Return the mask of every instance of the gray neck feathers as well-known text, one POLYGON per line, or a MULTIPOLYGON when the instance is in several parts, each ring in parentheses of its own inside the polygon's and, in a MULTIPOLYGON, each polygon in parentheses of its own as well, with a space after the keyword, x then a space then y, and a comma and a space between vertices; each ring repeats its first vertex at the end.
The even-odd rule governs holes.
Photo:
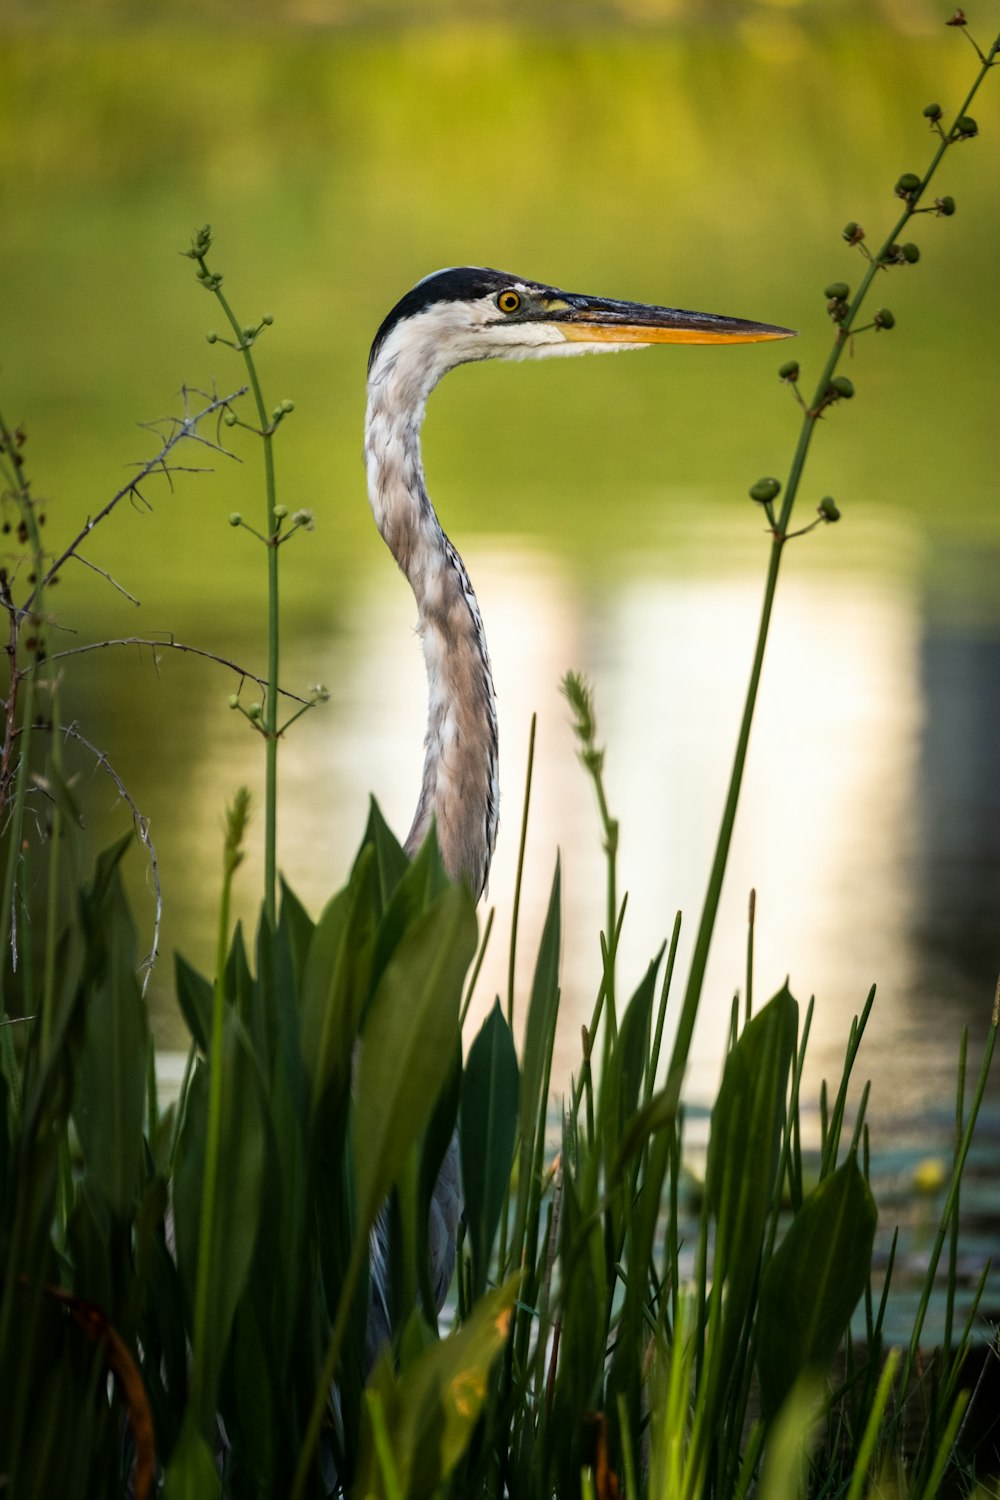
POLYGON ((444 867, 452 879, 467 878, 477 898, 485 887, 495 840, 498 814, 497 724, 491 669, 478 603, 462 560, 441 527, 424 485, 419 436, 427 395, 442 372, 414 357, 420 350, 397 346, 380 350, 370 372, 365 447, 370 502, 379 530, 411 585, 416 598, 428 680, 429 706, 422 785, 405 851, 413 857, 434 819, 444 867))

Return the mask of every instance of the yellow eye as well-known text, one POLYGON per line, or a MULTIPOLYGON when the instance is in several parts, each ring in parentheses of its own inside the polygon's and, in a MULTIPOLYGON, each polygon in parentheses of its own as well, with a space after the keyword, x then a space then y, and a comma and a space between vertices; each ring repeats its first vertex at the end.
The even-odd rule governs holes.
POLYGON ((515 290, 505 290, 498 295, 497 300, 497 305, 501 312, 507 314, 511 314, 517 311, 521 305, 521 297, 515 290))

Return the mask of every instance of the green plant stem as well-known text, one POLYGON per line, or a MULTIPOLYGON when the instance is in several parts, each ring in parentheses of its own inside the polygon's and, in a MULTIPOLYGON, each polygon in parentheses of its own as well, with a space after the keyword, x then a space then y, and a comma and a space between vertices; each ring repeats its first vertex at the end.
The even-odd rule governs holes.
MULTIPOLYGON (((943 1350, 943 1365, 947 1369, 951 1362, 954 1315, 954 1302, 957 1283, 957 1268, 959 1232, 960 1200, 956 1195, 955 1211, 951 1225, 943 1350)), ((953 1152, 953 1164, 957 1163, 962 1144, 964 1101, 967 1061, 968 1027, 962 1031, 956 1093, 956 1105, 953 1152)))
MULTIPOLYGON (((252 340, 248 340, 220 286, 213 282, 212 289, 234 334, 237 346, 243 358, 260 425, 259 432, 263 445, 265 474, 268 626, 267 673, 269 687, 264 699, 263 726, 265 743, 264 904, 265 915, 272 929, 276 926, 277 838, 278 687, 280 651, 279 628, 279 583, 276 504, 276 482, 273 446, 274 426, 269 417, 252 354, 252 340)), ((204 256, 195 256, 205 275, 210 275, 204 256)))
POLYGON ((240 850, 249 799, 245 789, 240 789, 228 816, 217 940, 212 1020, 211 1050, 209 1060, 209 1100, 199 1224, 197 1274, 192 1338, 193 1366, 191 1393, 192 1405, 204 1432, 212 1412, 201 1409, 206 1399, 203 1364, 209 1307, 210 1270, 214 1246, 214 1210, 218 1180, 223 1098, 223 1033, 225 1002, 225 975, 233 879, 242 857, 240 850))
MULTIPOLYGON (((677 1105, 695 1024, 730 849, 783 550, 787 538, 791 515, 809 448, 833 374, 850 336, 851 327, 878 272, 884 268, 884 258, 914 213, 944 155, 956 139, 949 134, 942 139, 918 188, 867 268, 843 322, 818 381, 812 403, 806 407, 771 545, 763 600, 751 671, 723 813, 697 934, 666 1086, 667 1099, 677 1105)), ((1000 37, 994 43, 955 118, 965 115, 1000 49, 1000 37)))

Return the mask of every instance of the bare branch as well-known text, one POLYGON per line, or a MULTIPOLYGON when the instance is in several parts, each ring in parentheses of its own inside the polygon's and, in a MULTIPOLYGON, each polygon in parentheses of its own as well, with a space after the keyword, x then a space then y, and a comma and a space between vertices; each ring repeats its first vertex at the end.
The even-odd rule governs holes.
MULTIPOLYGON (((216 653, 176 641, 172 637, 160 640, 138 637, 126 637, 86 643, 49 654, 44 660, 49 663, 108 647, 125 646, 147 647, 155 652, 162 649, 175 650, 203 658, 234 672, 242 679, 256 683, 263 691, 267 691, 270 685, 268 681, 235 662, 216 653)), ((278 694, 296 704, 310 707, 311 701, 278 686, 278 694)), ((26 675, 37 667, 38 662, 31 662, 21 669, 21 676, 26 675)))
POLYGON ((72 554, 74 560, 96 572, 107 581, 120 593, 134 605, 139 606, 140 601, 114 579, 111 574, 94 563, 77 551, 72 554))
POLYGON ((198 424, 212 414, 224 411, 248 389, 244 386, 223 398, 199 390, 193 393, 205 398, 207 405, 193 414, 189 411, 191 391, 186 387, 181 388, 185 414, 183 418, 169 416, 152 423, 139 424, 157 435, 162 443, 160 451, 152 458, 138 466, 138 473, 108 501, 96 515, 89 517, 82 529, 50 566, 42 579, 34 588, 22 608, 22 613, 30 610, 40 588, 45 588, 70 556, 76 555, 78 547, 97 525, 128 495, 147 505, 137 487, 156 472, 164 472, 170 481, 170 468, 165 461, 176 445, 187 438, 237 461, 236 456, 220 444, 202 436, 197 430, 198 424))

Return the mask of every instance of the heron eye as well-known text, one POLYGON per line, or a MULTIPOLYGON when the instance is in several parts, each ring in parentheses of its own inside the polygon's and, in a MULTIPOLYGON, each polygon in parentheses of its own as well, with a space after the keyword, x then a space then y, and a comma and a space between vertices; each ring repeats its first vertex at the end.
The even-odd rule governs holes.
POLYGON ((506 314, 511 314, 517 311, 521 305, 521 297, 515 290, 505 290, 498 295, 497 300, 497 305, 500 311, 506 314))

